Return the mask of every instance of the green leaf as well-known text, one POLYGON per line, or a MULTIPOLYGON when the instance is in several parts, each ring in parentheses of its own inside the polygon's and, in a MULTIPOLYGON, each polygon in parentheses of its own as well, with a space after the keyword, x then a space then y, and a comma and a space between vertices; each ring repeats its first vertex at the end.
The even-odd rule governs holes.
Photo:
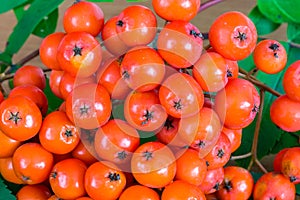
POLYGON ((252 171, 250 172, 254 180, 254 183, 256 183, 259 178, 263 175, 265 175, 263 173, 259 172, 254 172, 252 171))
POLYGON ((288 23, 287 30, 287 37, 289 42, 292 42, 300 44, 300 24, 292 23, 288 23))
POLYGON ((300 23, 300 14, 298 11, 298 9, 300 5, 300 1, 290 0, 258 0, 257 3, 259 9, 265 16, 271 20, 276 23, 291 22, 300 23))
POLYGON ((251 53, 251 55, 246 58, 246 59, 238 61, 238 66, 247 71, 249 71, 255 68, 254 59, 253 61, 253 56, 251 53))
MULTIPOLYGON (((48 15, 43 17, 43 18, 35 28, 33 32, 32 33, 37 36, 43 38, 52 33, 55 31, 58 19, 58 8, 57 8, 48 15)), ((26 10, 26 7, 31 3, 29 2, 15 8, 14 11, 15 15, 18 20, 22 19, 23 16, 26 10)))
POLYGON ((0 55, 0 73, 4 72, 7 67, 12 64, 12 57, 8 54, 4 52, 1 52, 0 55))
POLYGON ((18 21, 21 19, 25 11, 27 10, 30 5, 34 0, 27 0, 25 3, 18 6, 13 9, 15 15, 18 21))
POLYGON ((4 13, 22 4, 26 2, 28 0, 3 0, 5 1, 1 1, 0 12, 0 14, 4 13))
POLYGON ((113 100, 113 107, 112 111, 111 118, 125 120, 124 113, 124 101, 120 100, 113 100))
POLYGON ((40 23, 36 26, 33 32, 33 34, 39 37, 41 37, 43 38, 52 33, 55 31, 58 19, 58 9, 55 9, 54 11, 49 14, 49 15, 44 17, 40 23))
POLYGON ((258 35, 263 35, 268 34, 274 31, 281 25, 280 23, 276 23, 267 18, 262 14, 258 8, 258 6, 255 6, 250 12, 248 16, 252 20, 255 25, 257 29, 258 35))
MULTIPOLYGON (((300 5, 300 1, 290 0, 274 0, 275 5, 279 8, 280 12, 285 16, 291 21, 296 23, 300 23, 300 14, 299 9, 300 5)), ((288 22, 287 20, 286 22, 288 22)))
POLYGON ((297 184, 295 185, 296 189, 296 194, 300 196, 300 184, 297 184))
POLYGON ((261 13, 271 20, 276 23, 282 23, 290 20, 289 19, 289 18, 282 14, 280 10, 277 5, 276 3, 275 5, 275 0, 257 0, 257 5, 261 13))
POLYGON ((8 42, 8 44, 5 50, 8 54, 12 55, 18 52, 19 50, 23 45, 29 36, 34 30, 37 25, 41 22, 44 17, 48 15, 56 9, 63 1, 64 0, 50 0, 46 1, 42 0, 35 0, 30 6, 24 13, 22 17, 18 22, 13 31, 9 37, 8 42))
POLYGON ((16 197, 13 195, 12 194, 10 190, 9 190, 4 182, 5 181, 1 178, 3 177, 0 177, 0 195, 1 199, 10 200, 16 200, 16 197))
POLYGON ((298 146, 299 146, 299 137, 297 136, 293 133, 283 132, 278 140, 274 146, 274 147, 271 152, 272 154, 276 154, 277 153, 281 150, 285 148, 293 147, 298 146))

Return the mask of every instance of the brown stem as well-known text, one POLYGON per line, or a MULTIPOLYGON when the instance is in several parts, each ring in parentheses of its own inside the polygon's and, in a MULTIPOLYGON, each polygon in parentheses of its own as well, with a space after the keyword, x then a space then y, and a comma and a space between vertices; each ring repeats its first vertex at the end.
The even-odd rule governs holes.
MULTIPOLYGON (((260 91, 260 102, 261 102, 257 118, 254 134, 252 146, 251 153, 252 151, 252 161, 265 173, 267 173, 267 171, 258 159, 257 156, 257 148, 259 136, 261 122, 262 120, 262 116, 264 105, 265 93, 264 89, 261 88, 260 91)), ((249 170, 249 165, 248 168, 249 170)))
POLYGON ((198 11, 198 13, 210 7, 223 1, 225 0, 211 0, 209 1, 208 1, 202 4, 201 5, 198 11))
POLYGON ((29 54, 16 63, 16 64, 14 65, 21 66, 28 62, 39 55, 39 49, 38 49, 34 51, 29 54))
MULTIPOLYGON (((33 59, 39 55, 39 49, 38 49, 34 51, 29 54, 16 63, 14 66, 22 66, 26 63, 33 59)), ((12 70, 12 65, 8 65, 4 71, 0 75, 0 82, 4 82, 3 81, 11 79, 14 75, 15 74, 10 74, 11 68, 12 70)))
POLYGON ((250 73, 248 72, 247 71, 240 68, 239 71, 240 73, 244 75, 244 79, 245 78, 255 85, 264 90, 265 91, 266 91, 278 97, 282 95, 282 94, 266 85, 262 82, 255 78, 254 76, 248 74, 250 73))
POLYGON ((202 49, 208 50, 211 46, 210 44, 209 44, 207 45, 202 49))
POLYGON ((247 76, 250 77, 251 76, 255 77, 257 72, 258 72, 258 69, 256 67, 254 68, 248 72, 247 76))
POLYGON ((255 164, 259 167, 262 172, 266 174, 267 173, 269 172, 267 170, 260 161, 256 158, 257 159, 254 159, 255 164))

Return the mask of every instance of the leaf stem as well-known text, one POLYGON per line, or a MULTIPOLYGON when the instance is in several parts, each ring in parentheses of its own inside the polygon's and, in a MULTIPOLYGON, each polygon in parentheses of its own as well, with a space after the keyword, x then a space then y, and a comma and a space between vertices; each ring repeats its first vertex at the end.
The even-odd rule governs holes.
POLYGON ((225 0, 211 0, 206 2, 205 2, 202 4, 201 5, 198 11, 198 13, 210 7, 223 1, 225 0))

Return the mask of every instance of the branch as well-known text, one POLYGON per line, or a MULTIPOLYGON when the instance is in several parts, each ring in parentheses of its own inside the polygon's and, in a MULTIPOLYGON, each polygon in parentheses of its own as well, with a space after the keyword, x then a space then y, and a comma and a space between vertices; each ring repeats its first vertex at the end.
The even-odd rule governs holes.
POLYGON ((34 51, 29 54, 16 63, 17 64, 12 65, 8 65, 4 71, 0 75, 0 82, 4 81, 5 80, 11 79, 12 78, 14 74, 11 74, 11 69, 12 71, 13 67, 18 66, 22 66, 26 63, 33 59, 39 55, 39 49, 38 49, 34 51))
POLYGON ((39 55, 39 49, 38 49, 34 51, 29 54, 16 63, 15 65, 20 66, 21 66, 33 59, 39 55))
POLYGON ((257 149, 259 137, 260 130, 262 118, 263 116, 264 101, 265 97, 265 93, 264 89, 260 89, 260 106, 257 118, 254 134, 252 146, 251 153, 252 151, 252 160, 249 166, 248 167, 248 171, 252 166, 253 162, 265 173, 267 173, 267 171, 265 168, 258 159, 257 156, 257 149))
POLYGON ((255 85, 268 92, 278 97, 282 95, 282 94, 273 89, 266 85, 262 82, 255 78, 254 76, 248 74, 250 73, 248 72, 247 71, 242 69, 243 68, 239 68, 239 72, 243 75, 242 76, 248 80, 255 85))
POLYGON ((248 153, 236 156, 231 156, 231 158, 229 159, 234 160, 238 160, 247 158, 252 156, 252 152, 250 152, 248 153))
POLYGON ((210 7, 223 1, 225 0, 211 0, 209 1, 208 1, 200 5, 200 7, 198 11, 198 13, 210 7))

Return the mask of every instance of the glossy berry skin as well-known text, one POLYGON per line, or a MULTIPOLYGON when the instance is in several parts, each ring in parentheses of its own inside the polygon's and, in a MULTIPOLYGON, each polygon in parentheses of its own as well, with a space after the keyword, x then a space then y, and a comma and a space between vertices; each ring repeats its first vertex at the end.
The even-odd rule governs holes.
POLYGON ((43 148, 40 144, 36 143, 29 142, 21 145, 16 150, 12 158, 13 167, 16 174, 24 183, 32 185, 33 184, 37 184, 46 181, 51 171, 52 166, 54 161, 52 153, 49 152, 43 148))
POLYGON ((123 55, 127 51, 129 47, 122 41, 117 32, 116 27, 117 29, 118 16, 113 16, 115 17, 112 17, 105 22, 101 35, 103 42, 104 45, 107 50, 114 55, 117 56, 123 55))
POLYGON ((202 35, 198 28, 190 22, 180 21, 173 21, 166 24, 158 35, 157 44, 157 48, 159 53, 166 62, 175 68, 186 68, 192 66, 199 58, 202 52, 203 46, 203 42, 202 35))
POLYGON ((274 172, 269 172, 269 173, 262 175, 257 181, 254 187, 253 192, 253 199, 256 200, 268 200, 272 199, 281 200, 294 200, 296 191, 294 184, 289 181, 290 180, 280 173, 274 172))
POLYGON ((235 166, 229 166, 224 168, 224 180, 221 186, 220 190, 217 191, 217 193, 218 199, 223 200, 230 200, 235 199, 244 200, 248 200, 252 193, 252 190, 254 185, 254 181, 252 176, 250 172, 247 170, 243 168, 235 166))
POLYGON ((62 99, 63 98, 59 88, 60 82, 63 76, 64 72, 65 71, 57 70, 53 70, 50 72, 49 79, 49 83, 50 89, 55 96, 62 99))
POLYGON ((75 89, 73 88, 86 83, 94 83, 96 82, 94 77, 93 75, 88 77, 76 77, 70 74, 71 73, 64 72, 61 78, 59 85, 59 91, 62 97, 62 99, 66 100, 68 96, 72 91, 72 90, 75 89))
POLYGON ((281 162, 281 172, 285 177, 289 178, 290 182, 296 184, 300 183, 300 147, 291 147, 286 151, 282 157, 281 162))
POLYGON ((42 62, 47 68, 54 70, 61 70, 61 68, 58 62, 56 57, 57 53, 57 49, 62 39, 65 35, 65 33, 61 32, 56 32, 51 34, 50 34, 43 39, 40 45, 39 51, 39 55, 42 62))
POLYGON ((18 141, 24 141, 34 137, 38 132, 41 126, 42 122, 42 115, 40 110, 36 104, 33 101, 26 97, 20 95, 5 99, 0 105, 1 120, 0 121, 0 128, 3 132, 5 134, 9 137, 18 141))
POLYGON ((7 158, 12 156, 14 152, 21 144, 21 142, 13 139, 9 137, 0 130, 0 138, 1 144, 0 155, 0 159, 3 158, 7 158))
POLYGON ((299 78, 300 70, 300 61, 296 61, 290 65, 287 69, 284 74, 282 83, 283 85, 284 90, 287 96, 291 99, 296 101, 300 101, 300 76, 299 78))
POLYGON ((300 130, 300 119, 299 115, 300 111, 300 103, 296 101, 291 100, 287 95, 283 95, 275 99, 270 108, 270 116, 273 123, 283 130, 289 132, 294 132, 300 130))
POLYGON ((122 166, 129 163, 131 158, 132 154, 140 144, 140 140, 139 136, 138 131, 126 122, 120 119, 112 119, 98 129, 95 135, 94 146, 98 156, 104 160, 106 160, 116 164, 122 164, 122 166))
POLYGON ((74 32, 78 32, 83 31, 88 33, 94 36, 98 35, 102 29, 104 24, 104 14, 101 8, 96 4, 91 2, 85 1, 79 1, 69 6, 64 13, 63 20, 63 25, 64 29, 67 33, 74 32))
POLYGON ((60 161, 54 165, 49 176, 49 182, 52 190, 57 197, 64 199, 74 199, 85 195, 86 194, 84 186, 84 178, 87 167, 83 162, 78 159, 74 158, 68 158, 70 159, 65 159, 61 161, 60 161))
POLYGON ((287 54, 285 49, 282 44, 275 40, 267 39, 259 42, 256 46, 253 52, 253 59, 256 67, 260 70, 268 74, 275 74, 283 70, 286 64, 287 60, 287 54))
POLYGON ((158 95, 155 91, 151 90, 151 91, 142 92, 134 91, 132 92, 126 97, 124 105, 124 115, 126 120, 130 125, 139 130, 146 131, 155 131, 160 129, 164 124, 167 117, 167 114, 164 108, 160 103, 158 95))
POLYGON ((152 48, 145 46, 139 46, 129 50, 124 56, 121 63, 120 68, 120 72, 124 81, 131 89, 136 90, 141 92, 153 90, 155 88, 159 86, 163 79, 165 74, 165 66, 164 61, 158 53, 157 51, 152 48))
POLYGON ((109 119, 111 114, 112 106, 110 96, 107 90, 102 86, 98 84, 92 83, 86 83, 74 88, 72 92, 66 100, 66 112, 69 119, 77 126, 81 128, 88 129, 94 129, 105 124, 109 119))
POLYGON ((37 87, 38 86, 28 84, 24 84, 13 88, 10 92, 8 97, 18 96, 19 95, 27 97, 33 101, 38 107, 40 110, 42 115, 45 116, 46 116, 48 109, 48 100, 44 91, 37 87))
POLYGON ((203 181, 205 177, 207 172, 207 168, 205 159, 199 157, 198 155, 198 151, 191 149, 183 149, 183 150, 176 152, 175 157, 176 155, 176 166, 177 164, 175 180, 182 180, 188 183, 199 186, 203 181))
POLYGON ((23 200, 30 199, 34 200, 41 199, 39 200, 46 199, 50 198, 51 194, 50 190, 49 189, 46 185, 41 184, 38 184, 34 185, 25 185, 17 192, 16 196, 18 200, 23 200))
POLYGON ((202 192, 200 188, 194 185, 193 185, 181 180, 176 180, 166 186, 162 193, 161 198, 161 200, 178 200, 189 199, 206 200, 204 193, 202 192))
POLYGON ((230 79, 238 78, 239 69, 238 62, 236 61, 231 60, 227 59, 225 59, 227 67, 227 78, 230 79))
POLYGON ((215 98, 215 109, 219 116, 220 120, 224 122, 224 126, 231 129, 240 129, 245 127, 249 125, 254 119, 259 109, 260 101, 259 95, 254 85, 250 82, 244 79, 237 78, 228 81, 227 85, 221 90, 217 94, 215 98))
POLYGON ((157 15, 164 19, 168 21, 173 21, 177 20, 184 21, 189 21, 194 18, 197 14, 199 7, 200 9, 201 1, 199 0, 187 0, 189 1, 181 0, 170 0, 164 1, 156 0, 152 0, 152 4, 153 8, 157 15))
POLYGON ((174 73, 166 78, 159 89, 159 98, 161 105, 165 107, 167 113, 172 116, 176 118, 188 117, 198 113, 203 106, 204 102, 204 97, 202 89, 193 77, 189 75, 182 73, 174 73))
POLYGON ((97 162, 93 163, 95 164, 90 165, 86 171, 84 181, 85 185, 85 189, 87 193, 92 199, 97 200, 107 199, 108 200, 113 200, 118 198, 124 189, 126 185, 126 178, 124 173, 120 170, 113 164, 111 162, 105 161, 97 162))
POLYGON ((14 167, 12 161, 12 157, 9 157, 5 158, 0 158, 0 169, 1 175, 3 178, 5 180, 12 183, 17 184, 23 184, 25 183, 20 177, 19 178, 15 172, 14 167))
POLYGON ((159 130, 155 134, 158 141, 162 143, 167 144, 171 143, 176 136, 177 135, 179 123, 180 119, 171 117, 172 116, 168 116, 165 122, 163 127, 159 130))
POLYGON ((226 58, 232 60, 241 60, 249 56, 253 52, 256 45, 257 39, 257 31, 255 26, 251 20, 247 16, 240 12, 234 11, 230 11, 221 15, 217 18, 215 20, 211 26, 209 32, 209 40, 211 45, 215 50, 226 58))
POLYGON ((60 65, 62 70, 69 73, 73 76, 82 77, 86 77, 90 76, 96 72, 101 63, 102 59, 102 51, 99 43, 95 37, 90 34, 86 32, 80 31, 82 32, 72 32, 65 35, 61 41, 57 51, 57 59, 60 65))
POLYGON ((96 74, 96 80, 98 80, 98 84, 100 84, 106 88, 110 95, 112 99, 115 99, 124 100, 128 94, 129 92, 130 94, 131 89, 122 77, 122 75, 120 72, 121 58, 117 59, 115 58, 111 58, 113 59, 109 59, 101 65, 96 74))
POLYGON ((146 45, 150 43, 154 38, 156 34, 157 25, 157 21, 156 17, 152 11, 148 8, 144 6, 140 5, 132 5, 127 7, 121 11, 118 16, 116 29, 118 34, 121 39, 126 45, 131 47, 139 45, 146 45))
POLYGON ((190 147, 198 151, 198 155, 203 158, 209 154, 218 142, 220 136, 222 125, 218 116, 214 110, 210 108, 203 107, 200 112, 193 116, 186 118, 182 118, 180 122, 178 134, 184 141, 188 141, 191 143, 188 143, 190 147))
POLYGON ((13 85, 14 87, 26 84, 34 85, 36 86, 42 90, 44 90, 46 86, 46 78, 42 69, 42 68, 32 65, 25 65, 16 70, 13 79, 13 85))
POLYGON ((149 200, 160 200, 160 198, 157 192, 151 188, 141 185, 132 185, 124 190, 121 194, 119 198, 119 200, 127 200, 131 199, 142 200, 146 199, 149 200))
POLYGON ((206 161, 208 166, 207 169, 214 169, 225 166, 225 164, 229 161, 231 153, 231 145, 230 141, 226 135, 222 132, 221 133, 216 143, 211 150, 204 158, 206 161))
POLYGON ((41 144, 44 148, 50 152, 57 154, 65 154, 70 152, 76 147, 80 140, 78 128, 70 121, 65 112, 59 111, 53 111, 46 116, 43 121, 41 128, 39 132, 39 139, 41 144))
POLYGON ((161 188, 171 183, 175 177, 176 171, 176 161, 175 157, 173 153, 169 147, 159 142, 154 141, 152 142, 147 142, 139 146, 134 153, 131 160, 131 171, 136 181, 142 185, 153 188, 161 188))
POLYGON ((223 133, 227 136, 230 141, 231 145, 230 146, 230 151, 231 153, 235 151, 240 147, 242 138, 242 129, 238 129, 234 130, 235 129, 229 129, 225 127, 223 127, 222 130, 223 133))
POLYGON ((275 155, 273 162, 273 171, 277 172, 281 172, 282 159, 284 155, 287 151, 288 149, 289 151, 289 148, 285 148, 281 150, 275 155))
POLYGON ((207 171, 206 175, 203 181, 199 186, 204 193, 206 194, 210 194, 214 193, 219 190, 222 183, 224 179, 224 169, 223 167, 219 167, 219 168, 208 170, 207 171))
POLYGON ((170 138, 168 138, 168 144, 174 146, 182 148, 183 147, 189 147, 198 151, 198 156, 202 158, 209 153, 216 143, 219 137, 221 130, 222 125, 218 116, 212 108, 203 107, 198 113, 189 117, 180 118, 178 122, 175 121, 175 128, 177 131, 176 133, 172 132, 170 138))
POLYGON ((93 154, 96 154, 89 149, 94 148, 92 147, 86 146, 88 145, 83 142, 81 140, 72 152, 71 151, 71 156, 74 158, 76 158, 82 161, 88 166, 98 161, 98 159, 96 155, 93 154))
POLYGON ((193 72, 193 76, 197 81, 200 85, 203 90, 207 92, 216 92, 224 88, 228 81, 226 60, 219 54, 214 52, 208 52, 203 54, 202 54, 199 60, 194 64, 192 72, 193 72))

